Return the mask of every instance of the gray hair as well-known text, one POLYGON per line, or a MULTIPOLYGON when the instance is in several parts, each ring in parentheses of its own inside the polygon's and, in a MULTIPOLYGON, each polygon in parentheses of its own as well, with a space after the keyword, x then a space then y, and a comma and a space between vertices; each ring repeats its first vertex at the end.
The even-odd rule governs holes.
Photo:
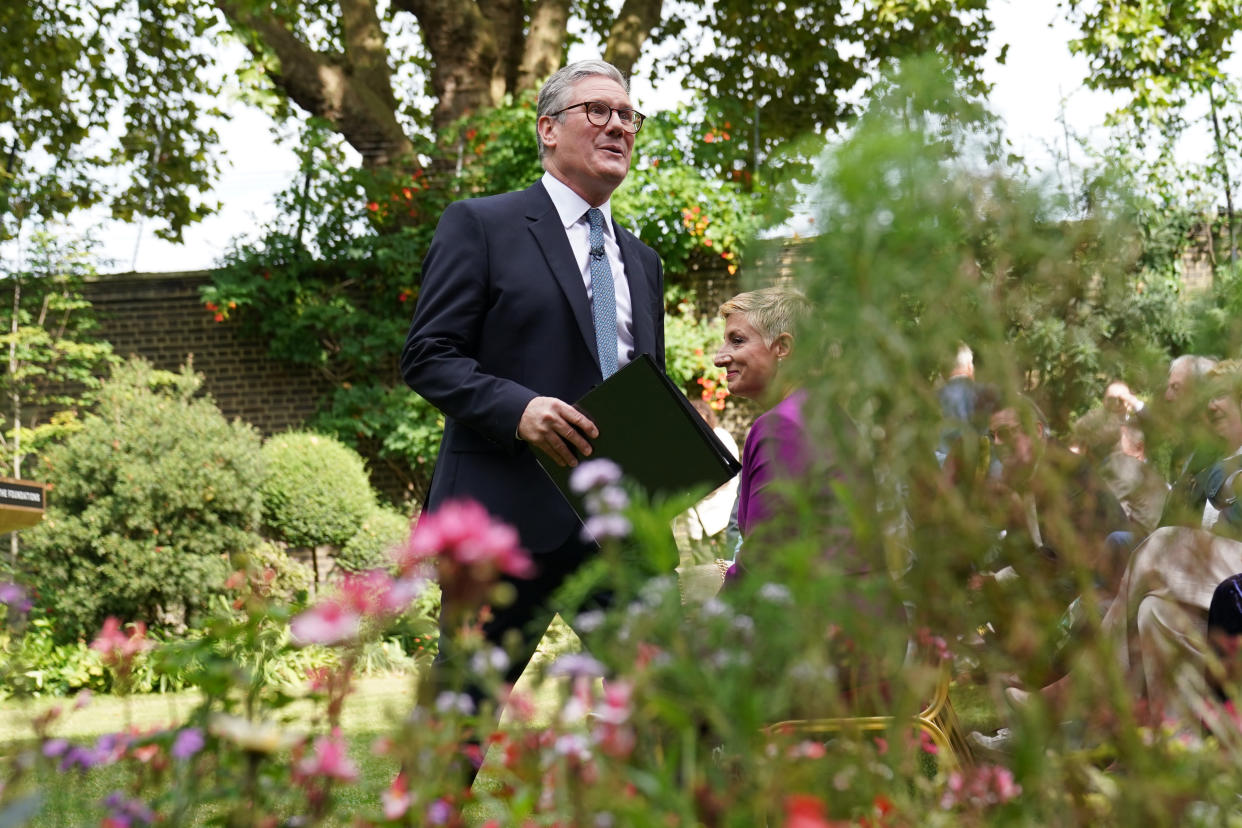
POLYGON ((725 318, 734 313, 740 313, 754 327, 766 346, 770 346, 783 333, 795 334, 811 317, 811 306, 806 296, 797 289, 783 285, 777 285, 738 294, 722 304, 719 310, 720 315, 725 318))
MULTIPOLYGON (((593 59, 574 62, 560 69, 550 76, 540 89, 537 101, 537 125, 539 118, 558 112, 573 103, 568 98, 574 84, 585 78, 595 76, 604 76, 616 82, 629 94, 629 85, 627 80, 615 66, 603 60, 593 59)), ((536 127, 536 136, 539 159, 544 159, 545 147, 536 127)), ((566 117, 562 113, 556 116, 562 123, 566 117)))
POLYGON ((1173 359, 1168 370, 1171 376, 1176 370, 1187 368, 1190 376, 1196 379, 1200 379, 1208 375, 1217 365, 1217 360, 1205 356, 1189 354, 1184 354, 1173 359))

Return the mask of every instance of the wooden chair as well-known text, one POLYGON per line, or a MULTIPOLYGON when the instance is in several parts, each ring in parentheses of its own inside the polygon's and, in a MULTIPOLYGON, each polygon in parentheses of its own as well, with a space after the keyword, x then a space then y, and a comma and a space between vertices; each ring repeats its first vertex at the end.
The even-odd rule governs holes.
MULTIPOLYGON (((973 765, 973 758, 969 744, 965 738, 949 697, 951 675, 947 661, 941 665, 932 697, 920 712, 914 716, 911 723, 920 730, 928 735, 937 750, 939 776, 944 779, 949 771, 973 765)), ((845 733, 888 731, 898 725, 897 717, 890 715, 805 719, 787 720, 764 727, 764 732, 770 735, 845 733)))

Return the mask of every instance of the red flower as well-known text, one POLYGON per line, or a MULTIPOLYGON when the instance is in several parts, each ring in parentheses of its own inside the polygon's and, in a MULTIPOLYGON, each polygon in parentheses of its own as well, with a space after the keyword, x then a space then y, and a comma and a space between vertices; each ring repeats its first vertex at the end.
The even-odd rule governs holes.
POLYGON ((378 202, 372 201, 367 203, 367 209, 372 212, 378 211, 379 207, 378 202))
POLYGON ((783 828, 830 828, 830 824, 826 818, 824 802, 814 795, 798 794, 789 796, 785 800, 786 817, 783 828))

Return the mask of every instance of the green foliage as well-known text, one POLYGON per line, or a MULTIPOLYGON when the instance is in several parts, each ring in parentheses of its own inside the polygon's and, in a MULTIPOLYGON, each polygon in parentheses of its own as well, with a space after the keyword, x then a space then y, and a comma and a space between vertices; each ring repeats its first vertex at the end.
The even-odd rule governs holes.
POLYGON ((202 295, 209 311, 241 322, 244 329, 267 341, 272 357, 313 368, 324 376, 329 388, 318 413, 307 425, 391 466, 419 496, 425 491, 439 438, 439 412, 409 392, 399 377, 397 362, 417 294, 419 263, 447 196, 427 183, 422 173, 393 175, 344 168, 340 151, 320 126, 307 131, 301 152, 303 180, 282 195, 282 215, 266 230, 261 243, 232 250, 202 295))
POLYGON ((88 243, 44 229, 32 235, 25 263, 0 282, 0 359, 4 359, 5 369, 0 376, 0 396, 7 402, 1 419, 5 427, 0 437, 4 465, 11 475, 20 477, 21 464, 28 454, 37 454, 43 445, 62 438, 78 426, 79 415, 114 359, 110 343, 94 341, 96 325, 92 309, 81 293, 83 280, 95 274, 88 243))
POLYGON ((313 547, 323 544, 343 545, 359 531, 363 521, 375 508, 375 499, 362 457, 332 437, 309 432, 287 432, 267 438, 262 449, 262 480, 259 487, 264 523, 280 539, 294 546, 313 547))
POLYGON ((962 85, 978 94, 983 88, 980 64, 991 28, 985 0, 942 0, 920 3, 878 0, 857 5, 834 0, 808 0, 801 2, 727 0, 699 8, 684 7, 665 26, 691 24, 678 34, 683 46, 659 61, 658 74, 678 74, 689 88, 700 94, 705 112, 695 159, 722 177, 735 178, 749 189, 767 187, 790 163, 805 165, 806 156, 786 153, 808 134, 835 132, 853 119, 881 69, 901 58, 930 53, 945 56, 962 75, 962 85), (697 40, 711 31, 712 48, 703 50, 697 40))
POLYGON ((259 519, 260 439, 250 427, 226 421, 211 400, 196 396, 202 381, 187 368, 180 374, 157 371, 137 359, 117 368, 99 392, 97 410, 84 420, 81 430, 46 450, 38 473, 53 486, 45 520, 24 534, 18 569, 37 592, 37 606, 54 622, 58 641, 89 638, 106 616, 176 627, 194 618, 225 582, 228 555, 255 547, 259 519))
POLYGON ((380 507, 371 512, 362 522, 356 534, 345 543, 336 555, 337 565, 349 571, 359 572, 379 567, 388 567, 392 565, 392 552, 395 547, 409 539, 411 528, 411 519, 401 512, 388 508, 380 507))
POLYGON ((179 241, 183 227, 210 213, 210 206, 195 196, 213 180, 217 167, 208 150, 216 136, 202 119, 217 110, 202 106, 218 89, 207 48, 208 20, 162 4, 125 2, 104 5, 69 3, 4 4, 0 16, 7 52, 0 80, 0 122, 7 125, 0 169, 0 241, 18 236, 22 223, 37 216, 46 219, 107 200, 115 217, 127 221, 143 215, 161 223, 156 234, 179 241))
POLYGON ((666 373, 689 396, 699 396, 717 411, 722 411, 729 396, 724 378, 724 371, 714 366, 713 359, 723 337, 723 320, 715 316, 705 318, 698 315, 694 302, 694 292, 671 286, 666 292, 665 343, 666 373))

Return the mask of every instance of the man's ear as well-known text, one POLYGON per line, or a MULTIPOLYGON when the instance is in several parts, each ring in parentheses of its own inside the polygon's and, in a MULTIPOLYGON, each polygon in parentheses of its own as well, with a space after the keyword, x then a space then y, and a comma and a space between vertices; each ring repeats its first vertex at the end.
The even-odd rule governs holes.
POLYGON ((772 345, 774 355, 779 359, 783 359, 789 356, 792 352, 794 336, 786 331, 777 336, 772 345))
POLYGON ((540 116, 537 122, 537 129, 539 137, 545 147, 556 147, 556 127, 559 122, 554 116, 540 116))

